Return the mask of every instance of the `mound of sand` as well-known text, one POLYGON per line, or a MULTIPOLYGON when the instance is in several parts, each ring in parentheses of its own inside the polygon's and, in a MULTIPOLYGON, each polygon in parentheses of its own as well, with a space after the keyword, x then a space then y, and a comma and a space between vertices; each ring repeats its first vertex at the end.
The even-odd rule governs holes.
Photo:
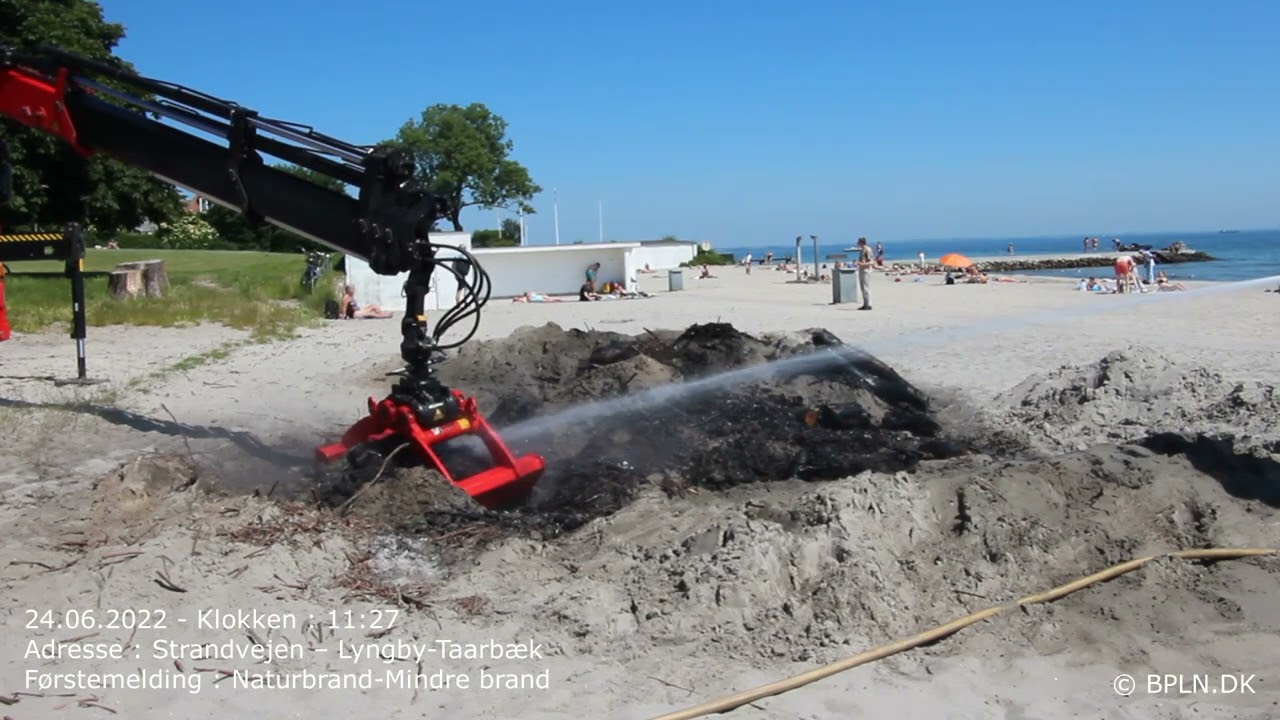
POLYGON ((1277 452, 1280 432, 1275 420, 1280 416, 1280 397, 1273 386, 1255 382, 1234 382, 1204 368, 1181 366, 1164 356, 1140 347, 1108 354, 1095 364, 1062 367, 1045 375, 1029 378, 1011 391, 1012 410, 1007 417, 1008 428, 1017 428, 1032 445, 1049 452, 1072 450, 1090 444, 1136 442, 1154 433, 1238 437, 1243 444, 1270 446, 1270 452, 1277 452))
MULTIPOLYGON (((578 572, 541 601, 546 622, 566 626, 586 654, 619 645, 641 655, 656 646, 684 646, 701 651, 801 661, 825 661, 876 644, 907 637, 926 628, 1145 554, 1201 546, 1251 546, 1263 542, 1264 503, 1238 503, 1183 457, 1160 457, 1140 447, 1114 445, 1046 460, 963 459, 909 473, 865 473, 835 484, 743 488, 705 499, 681 513, 662 497, 636 504, 603 521, 599 532, 576 536, 557 549, 557 558, 574 564, 578 572)), ((1080 597, 1067 614, 1046 606, 1014 614, 983 633, 1051 654, 1088 640, 1102 650, 1131 648, 1132 636, 1180 632, 1189 626, 1239 620, 1249 590, 1280 581, 1280 562, 1270 560, 1259 569, 1201 567, 1179 562, 1163 563, 1118 584, 1148 590, 1118 601, 1115 589, 1080 597), (1121 621, 1101 632, 1096 624, 1103 616, 1121 621)))

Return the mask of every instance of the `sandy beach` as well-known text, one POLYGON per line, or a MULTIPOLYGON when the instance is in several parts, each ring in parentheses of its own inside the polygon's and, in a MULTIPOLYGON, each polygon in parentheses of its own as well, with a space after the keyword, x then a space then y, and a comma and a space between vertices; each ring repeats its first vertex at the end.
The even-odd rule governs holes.
MULTIPOLYGON (((720 322, 753 336, 821 328, 872 354, 926 394, 945 432, 1019 449, 926 460, 913 469, 807 482, 777 478, 716 491, 667 474, 620 509, 556 537, 514 534, 457 549, 478 524, 406 538, 378 526, 378 504, 369 504, 338 520, 282 503, 305 498, 311 450, 364 415, 366 397, 386 394, 399 348, 399 320, 334 321, 287 341, 259 345, 226 328, 89 328, 90 387, 58 386, 47 380, 75 373, 74 343, 62 333, 17 336, 0 345, 0 414, 10 461, 0 473, 0 618, 0 715, 13 718, 120 717, 652 718, 787 677, 1140 556, 1194 547, 1280 547, 1280 331, 1276 283, 1186 284, 1189 291, 1099 296, 1055 278, 945 286, 940 276, 872 276, 873 311, 831 303, 831 287, 771 270, 721 266, 709 280, 687 270, 682 291, 668 292, 666 272, 640 276, 641 299, 525 304, 494 298, 484 311, 476 343, 574 330, 639 336, 720 322), (91 689, 79 672, 145 675, 144 687, 91 689), (343 690, 302 686, 308 678, 372 684, 343 690), (370 588, 405 588, 397 597, 369 597, 370 588), (416 673, 449 687, 412 687, 416 673), (203 643, 219 644, 220 657, 198 657, 203 643), (300 685, 270 688, 272 671, 300 685), (1145 443, 1161 431, 1187 440, 1145 443), (504 658, 474 657, 503 643, 504 658), (276 615, 240 626, 253 611, 276 615)), ((1280 558, 1273 556, 1203 565, 1170 558, 1050 604, 1007 612, 927 648, 912 650, 734 710, 730 718, 1268 718, 1280 715, 1280 558), (1182 678, 1183 687, 1152 692, 1147 676, 1182 678), (1128 697, 1114 690, 1122 673, 1139 685, 1128 697)), ((556 344, 481 345, 449 371, 493 385, 461 388, 497 402, 556 344)), ((587 437, 603 428, 586 423, 556 432, 587 437)), ((653 378, 669 370, 641 357, 653 378)), ((600 442, 640 443, 624 434, 600 442)))

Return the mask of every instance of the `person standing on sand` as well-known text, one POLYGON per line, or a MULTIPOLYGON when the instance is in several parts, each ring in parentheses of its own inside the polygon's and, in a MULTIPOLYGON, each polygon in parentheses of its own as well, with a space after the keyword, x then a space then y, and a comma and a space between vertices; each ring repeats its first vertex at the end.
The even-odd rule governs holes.
POLYGON ((863 303, 858 310, 872 310, 869 289, 869 274, 874 264, 874 257, 865 237, 857 239, 858 259, 856 263, 858 274, 859 290, 862 296, 863 303))

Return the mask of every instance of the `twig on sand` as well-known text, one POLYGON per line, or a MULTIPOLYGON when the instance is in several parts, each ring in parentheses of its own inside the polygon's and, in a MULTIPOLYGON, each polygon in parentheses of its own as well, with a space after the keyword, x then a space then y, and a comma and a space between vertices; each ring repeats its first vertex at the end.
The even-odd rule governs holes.
POLYGON ((692 696, 693 690, 670 682, 654 676, 646 676, 650 679, 672 688, 684 691, 692 696))
POLYGON ((124 543, 127 546, 132 546, 147 537, 161 525, 161 521, 155 521, 147 530, 136 535, 124 543))
POLYGON ((100 570, 107 567, 122 563, 135 558, 143 554, 141 551, 126 551, 103 555, 97 567, 100 570))
POLYGON ((60 566, 56 566, 38 561, 19 561, 21 560, 10 561, 9 565, 14 566, 26 566, 43 568, 46 573, 55 572, 67 569, 79 562, 80 558, 76 557, 60 566))
POLYGON ((345 515, 350 505, 381 478, 391 460, 401 451, 410 446, 409 443, 403 443, 397 447, 385 458, 376 475, 362 486, 338 508, 339 515, 345 515))
POLYGON ((187 593, 186 589, 179 586, 170 579, 164 570, 157 570, 157 578, 153 580, 161 587, 172 592, 183 593, 187 593))
POLYGON ((8 562, 10 566, 22 566, 39 567, 51 571, 55 570, 55 567, 46 563, 38 561, 29 561, 16 560, 8 562))
POLYGON ((117 711, 98 702, 99 698, 95 696, 88 696, 90 697, 80 699, 78 702, 78 707, 85 708, 96 708, 104 710, 112 714, 118 714, 117 711))
POLYGON ((14 705, 19 703, 20 699, 15 696, 8 696, 0 695, 0 704, 7 705, 14 705))
POLYGON ((273 577, 281 583, 281 586, 292 589, 301 591, 305 591, 309 589, 309 585, 305 582, 293 583, 286 581, 277 574, 273 574, 273 577))
MULTIPOLYGON (((198 465, 187 435, 183 432, 181 435, 188 454, 188 458, 191 464, 192 475, 190 480, 177 489, 185 490, 191 487, 198 482, 199 478, 198 465)), ((165 404, 161 403, 160 407, 167 413, 176 426, 181 427, 181 424, 165 404)))
POLYGON ((472 533, 484 527, 484 523, 476 523, 443 534, 432 538, 432 542, 440 542, 464 535, 472 533))

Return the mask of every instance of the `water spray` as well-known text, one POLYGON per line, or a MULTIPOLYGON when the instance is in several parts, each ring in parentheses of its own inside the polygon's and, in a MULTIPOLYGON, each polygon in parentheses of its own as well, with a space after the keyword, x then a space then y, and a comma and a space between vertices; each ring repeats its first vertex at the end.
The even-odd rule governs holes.
MULTIPOLYGON (((734 369, 691 380, 663 385, 632 394, 569 407, 554 413, 521 421, 502 430, 502 435, 510 442, 525 442, 567 426, 600 421, 606 418, 644 410, 662 404, 689 400, 735 385, 758 381, 776 373, 802 374, 844 365, 872 384, 876 379, 858 370, 858 364, 883 351, 943 344, 963 340, 970 340, 977 335, 990 335, 1032 325, 1063 322, 1117 310, 1114 305, 1082 308, 1061 309, 966 326, 912 333, 880 341, 863 342, 856 346, 828 347, 806 354, 734 369)), ((1125 307, 1200 298, 1280 282, 1279 275, 1252 280, 1224 283, 1182 292, 1153 292, 1136 296, 1125 307)))
POLYGON ((857 363, 870 358, 865 352, 855 347, 824 347, 810 353, 726 371, 683 382, 665 384, 636 393, 570 407, 549 415, 531 418, 503 429, 502 434, 510 442, 524 442, 556 428, 588 422, 595 422, 609 417, 638 411, 658 405, 691 400, 731 386, 761 380, 772 374, 790 374, 795 375, 837 368, 844 368, 856 372, 870 385, 876 381, 874 377, 859 370, 857 363))

